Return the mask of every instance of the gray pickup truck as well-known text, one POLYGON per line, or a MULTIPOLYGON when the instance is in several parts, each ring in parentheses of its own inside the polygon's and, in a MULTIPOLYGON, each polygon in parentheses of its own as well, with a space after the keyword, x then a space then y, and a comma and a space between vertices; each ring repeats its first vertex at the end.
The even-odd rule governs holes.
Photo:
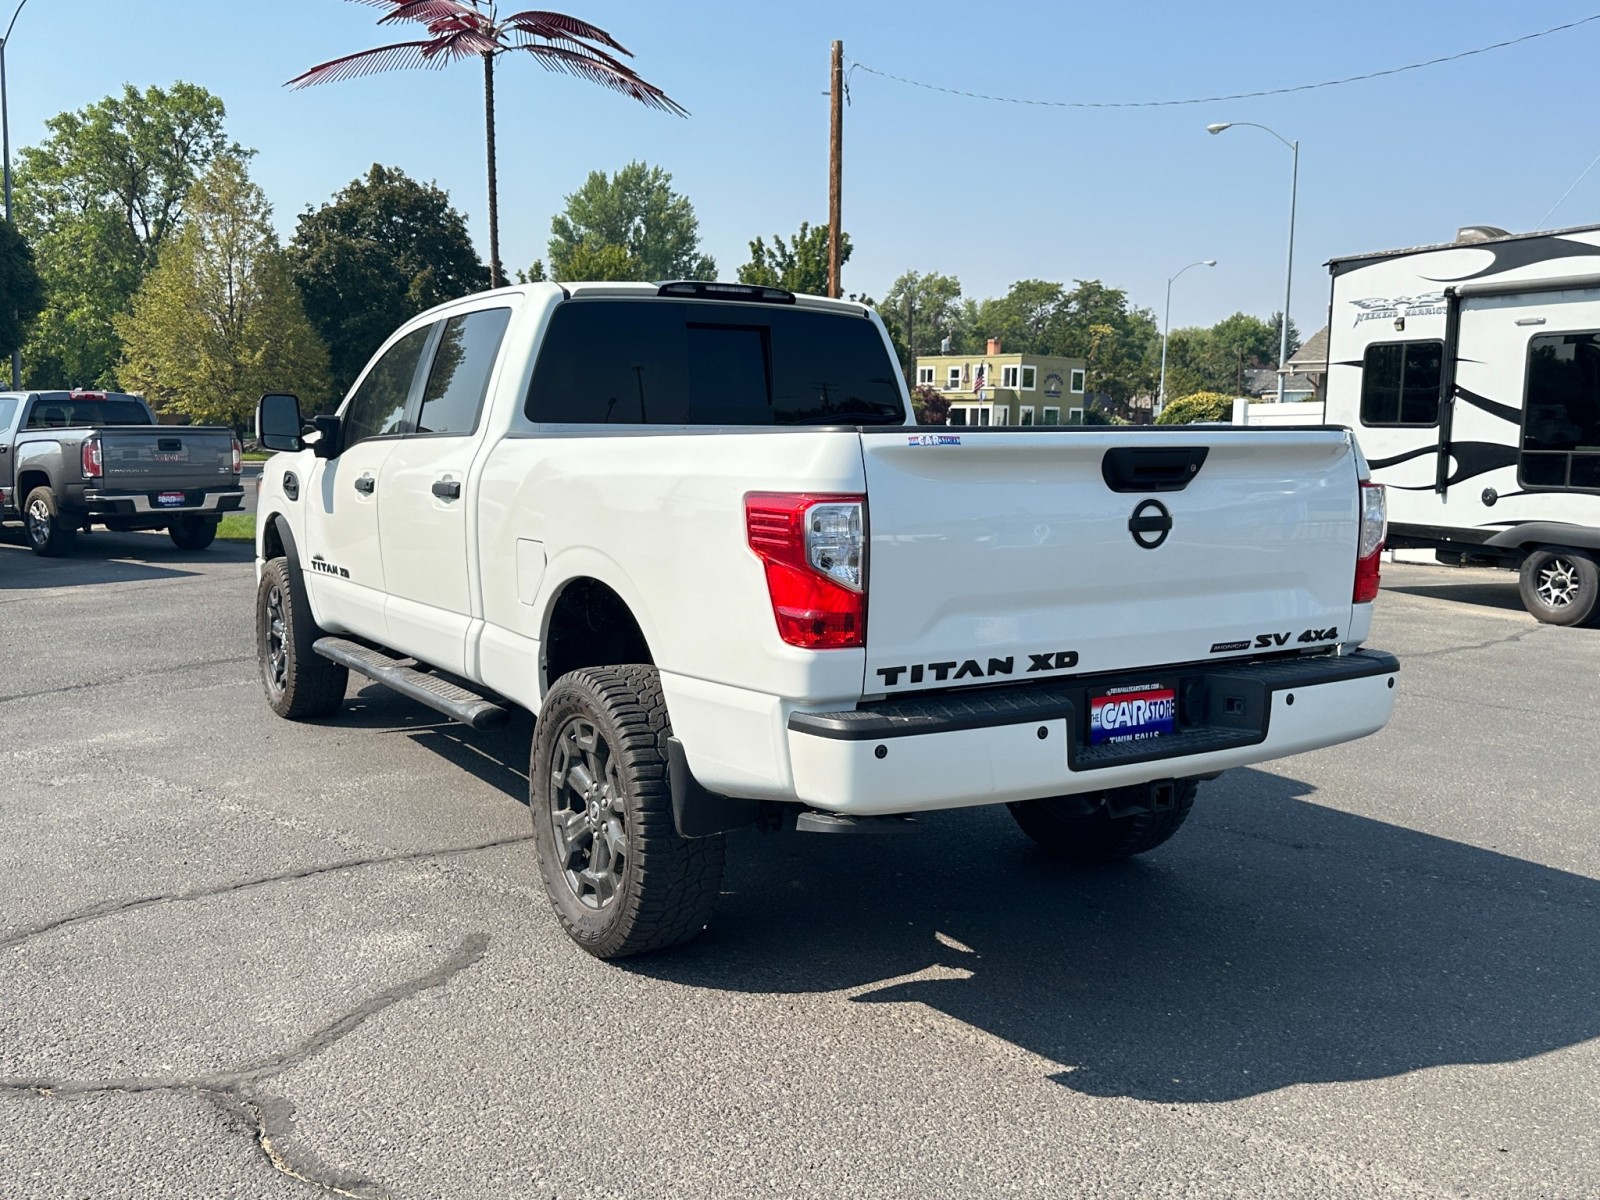
POLYGON ((244 494, 240 486, 241 444, 226 427, 160 426, 143 400, 127 394, 80 391, 0 392, 0 521, 22 521, 33 551, 46 557, 70 553, 78 532, 98 525, 113 531, 166 529, 178 548, 197 551, 211 545, 223 514, 243 509, 244 494))

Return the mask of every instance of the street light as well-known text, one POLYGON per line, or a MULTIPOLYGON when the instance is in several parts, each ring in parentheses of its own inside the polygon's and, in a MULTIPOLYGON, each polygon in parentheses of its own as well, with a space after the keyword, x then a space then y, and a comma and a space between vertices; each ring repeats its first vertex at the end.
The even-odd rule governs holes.
MULTIPOLYGON (((17 18, 28 0, 20 0, 3 36, 0 40, 0 145, 3 149, 3 189, 6 221, 13 224, 12 201, 12 183, 9 150, 9 135, 5 80, 5 51, 17 18)), ((14 349, 11 364, 11 385, 13 389, 20 389, 20 349, 14 349)))
POLYGON ((1166 398, 1165 386, 1167 355, 1167 339, 1170 328, 1170 307, 1172 284, 1180 276, 1189 269, 1196 266, 1214 267, 1217 261, 1208 259, 1190 263, 1167 280, 1166 295, 1166 303, 1163 322, 1160 378, 1157 401, 1153 416, 1159 416, 1165 406, 1166 398))
POLYGON ((1278 402, 1283 402, 1288 356, 1289 303, 1291 295, 1294 237, 1297 190, 1299 142, 1291 142, 1269 127, 1251 122, 1226 122, 1209 124, 1206 128, 1208 133, 1215 135, 1235 126, 1245 126, 1257 128, 1269 133, 1292 151, 1293 159, 1285 291, 1280 340, 1280 358, 1278 378, 1278 402))

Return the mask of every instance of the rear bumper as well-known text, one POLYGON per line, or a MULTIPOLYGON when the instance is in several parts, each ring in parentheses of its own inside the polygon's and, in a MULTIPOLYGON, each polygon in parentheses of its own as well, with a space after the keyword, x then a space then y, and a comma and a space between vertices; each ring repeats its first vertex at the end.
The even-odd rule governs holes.
POLYGON ((1287 756, 1365 736, 1383 727, 1392 712, 1399 662, 1390 654, 1362 650, 1349 655, 1190 668, 1173 673, 1184 723, 1177 732, 1150 741, 1089 746, 1087 696, 1097 690, 1094 680, 1050 687, 997 689, 923 699, 908 697, 847 711, 790 714, 787 731, 796 799, 814 807, 842 813, 872 815, 996 803, 1101 790, 1166 778, 1199 775, 1287 756))
POLYGON ((243 488, 225 489, 189 489, 184 492, 185 504, 165 506, 158 503, 159 492, 144 492, 134 493, 85 491, 82 505, 92 515, 108 517, 162 517, 170 515, 218 515, 242 510, 244 502, 243 488))

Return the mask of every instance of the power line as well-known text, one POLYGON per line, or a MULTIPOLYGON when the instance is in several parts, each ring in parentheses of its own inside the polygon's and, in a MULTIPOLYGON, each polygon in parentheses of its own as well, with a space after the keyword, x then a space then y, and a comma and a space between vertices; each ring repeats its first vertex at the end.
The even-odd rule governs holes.
POLYGON ((1595 158, 1535 225, 1533 229, 1543 229, 1550 216, 1557 210, 1600 161, 1600 153, 1595 158))
POLYGON ((911 86, 961 97, 1012 104, 1046 107, 1096 109, 1168 107, 1214 103, 1289 94, 1339 86, 1422 69, 1463 59, 1535 40, 1566 31, 1600 20, 1600 12, 1590 16, 1515 38, 1433 59, 1327 81, 1225 95, 1180 99, 1133 101, 1061 101, 1026 99, 991 95, 937 85, 892 74, 853 60, 851 66, 875 75, 911 86))

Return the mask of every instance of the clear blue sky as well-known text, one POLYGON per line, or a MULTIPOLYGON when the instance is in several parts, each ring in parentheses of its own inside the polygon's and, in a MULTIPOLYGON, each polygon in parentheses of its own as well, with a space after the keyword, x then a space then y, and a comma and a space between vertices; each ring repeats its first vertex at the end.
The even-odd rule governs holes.
MULTIPOLYGON (((1016 278, 1100 278, 1160 313, 1167 276, 1194 259, 1218 258, 1217 268, 1191 270, 1174 289, 1173 324, 1209 323, 1238 309, 1262 315, 1281 307, 1290 161, 1288 151, 1257 129, 1206 135, 1209 121, 1259 121, 1302 143, 1293 315, 1305 334, 1325 321, 1328 256, 1449 239, 1462 223, 1530 229, 1600 150, 1595 62, 1600 59, 1600 24, 1407 75, 1287 96, 1170 108, 1079 111, 989 103, 915 89, 857 71, 846 121, 844 222, 856 246, 844 283, 879 297, 906 268, 956 274, 970 297, 999 294, 1016 278)), ((1500 0, 1354 0, 1337 6, 1230 0, 1206 4, 816 0, 809 2, 574 0, 555 6, 603 25, 634 52, 639 70, 693 112, 683 121, 528 62, 502 59, 497 73, 502 253, 510 268, 544 256, 551 216, 588 172, 642 159, 666 168, 697 209, 706 247, 730 279, 754 238, 826 220, 828 45, 841 37, 848 59, 935 84, 1042 100, 1144 100, 1232 93, 1322 80, 1452 53, 1600 12, 1600 0, 1508 4, 1500 0)), ((230 135, 258 152, 252 171, 275 205, 280 231, 378 160, 445 187, 485 249, 482 75, 474 63, 286 91, 283 81, 328 58, 401 38, 375 26, 382 10, 340 0, 165 0, 28 0, 7 51, 12 147, 39 142, 46 117, 134 85, 195 81, 225 99, 230 135)), ((1600 221, 1600 167, 1553 214, 1551 226, 1600 221)), ((9 19, 16 0, 0 0, 0 22, 9 19)))

